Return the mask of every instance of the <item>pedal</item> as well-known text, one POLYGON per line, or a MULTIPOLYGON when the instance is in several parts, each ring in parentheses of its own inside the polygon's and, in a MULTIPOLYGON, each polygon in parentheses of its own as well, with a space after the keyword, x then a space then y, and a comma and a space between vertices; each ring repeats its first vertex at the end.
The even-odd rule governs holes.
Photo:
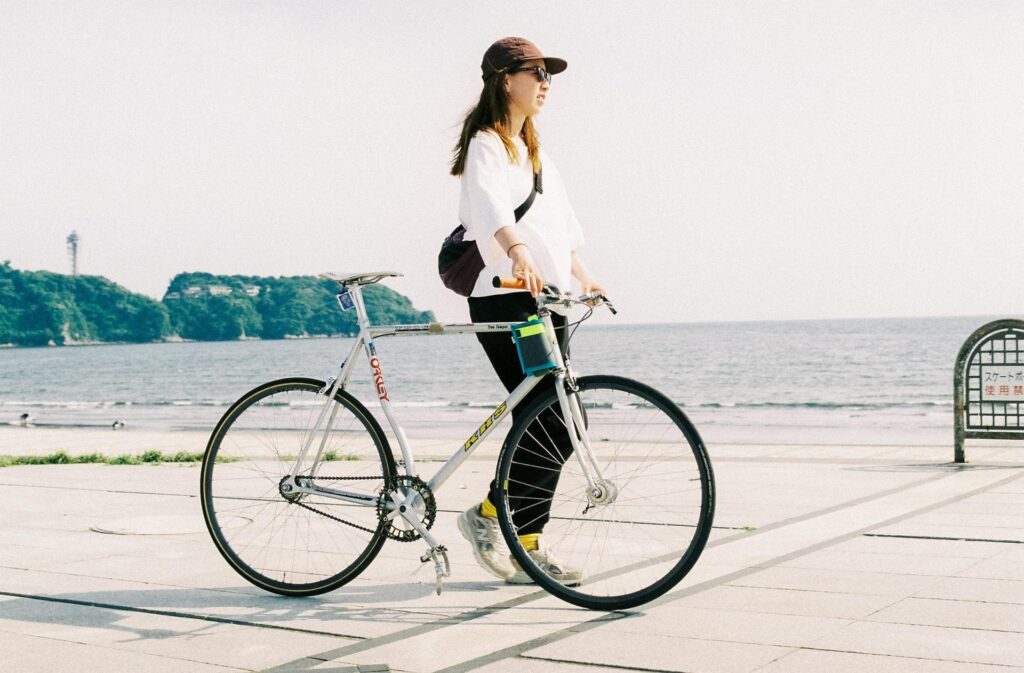
POLYGON ((420 557, 421 563, 426 563, 433 560, 435 572, 435 584, 437 596, 442 592, 444 578, 449 577, 451 573, 449 560, 446 547, 442 545, 429 548, 425 554, 420 557))

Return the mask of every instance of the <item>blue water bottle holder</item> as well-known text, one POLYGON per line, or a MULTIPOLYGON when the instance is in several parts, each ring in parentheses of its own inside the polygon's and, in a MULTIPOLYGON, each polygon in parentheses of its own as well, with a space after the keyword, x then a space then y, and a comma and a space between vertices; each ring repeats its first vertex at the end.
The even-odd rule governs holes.
POLYGON ((511 325, 512 333, 523 372, 527 375, 539 376, 558 367, 552 349, 552 345, 545 328, 544 322, 534 315, 525 322, 511 325))

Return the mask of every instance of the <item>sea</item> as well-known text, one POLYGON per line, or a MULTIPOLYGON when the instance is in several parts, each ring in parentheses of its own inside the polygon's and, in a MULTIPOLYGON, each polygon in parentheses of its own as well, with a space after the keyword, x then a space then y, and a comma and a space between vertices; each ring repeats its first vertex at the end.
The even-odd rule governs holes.
MULTIPOLYGON (((643 381, 668 395, 694 421, 706 442, 749 444, 944 445, 953 443, 953 365, 962 342, 977 328, 995 317, 957 317, 624 325, 581 325, 571 341, 572 364, 579 374, 617 374, 643 381)), ((294 375, 324 379, 335 375, 354 340, 340 337, 263 341, 199 342, 0 349, 0 423, 17 424, 24 413, 36 428, 103 428, 121 422, 126 430, 210 430, 235 399, 262 382, 294 375)), ((380 337, 376 342, 386 384, 398 417, 411 432, 456 437, 468 434, 505 395, 473 335, 380 337)), ((377 407, 369 366, 357 366, 350 390, 370 407, 377 407)))

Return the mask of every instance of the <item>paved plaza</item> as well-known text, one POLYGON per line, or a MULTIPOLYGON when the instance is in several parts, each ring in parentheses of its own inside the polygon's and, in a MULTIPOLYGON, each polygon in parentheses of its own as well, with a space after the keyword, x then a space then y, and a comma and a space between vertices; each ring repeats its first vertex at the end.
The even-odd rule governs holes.
POLYGON ((584 671, 681 671, 699 673, 954 673, 1008 673, 1024 670, 1024 451, 1011 442, 969 449, 970 465, 953 466, 948 446, 711 446, 718 488, 715 532, 698 565, 677 588, 652 604, 621 613, 599 613, 572 607, 533 587, 501 584, 478 568, 455 526, 456 514, 480 496, 493 470, 493 456, 474 456, 437 498, 441 512, 434 530, 452 550, 453 574, 441 596, 434 595, 431 569, 419 565, 420 544, 387 543, 378 559, 358 580, 321 597, 297 599, 266 594, 239 578, 220 557, 202 523, 196 465, 54 465, 0 468, 0 645, 4 672, 163 671, 173 672, 256 671, 353 671, 578 673, 584 671))

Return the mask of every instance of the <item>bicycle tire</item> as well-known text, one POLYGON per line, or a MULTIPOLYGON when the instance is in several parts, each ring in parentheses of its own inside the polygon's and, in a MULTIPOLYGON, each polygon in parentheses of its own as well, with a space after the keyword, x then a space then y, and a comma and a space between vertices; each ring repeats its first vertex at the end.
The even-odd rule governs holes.
POLYGON ((576 380, 588 436, 603 476, 617 488, 617 496, 605 505, 588 502, 588 485, 577 458, 557 449, 568 442, 568 435, 557 435, 559 423, 565 432, 554 387, 517 415, 498 459, 495 501, 501 530, 516 562, 533 581, 555 596, 580 607, 598 610, 622 610, 646 603, 666 593, 687 575, 703 551, 712 527, 715 504, 714 478, 710 458, 696 428, 674 402, 647 385, 618 376, 587 376, 576 380), (541 548, 554 556, 562 568, 578 568, 586 574, 577 586, 566 586, 552 578, 530 557, 519 538, 519 531, 534 532, 542 524, 541 548), (545 475, 544 469, 555 473, 556 485, 546 489, 538 486, 536 475, 545 475), (551 507, 545 524, 543 509, 551 507))
MULTIPOLYGON (((211 435, 202 463, 200 490, 205 523, 219 551, 232 568, 252 584, 276 594, 305 597, 330 591, 357 577, 376 556, 387 537, 385 525, 379 520, 375 507, 350 504, 316 495, 302 495, 301 502, 373 532, 366 532, 290 502, 279 489, 280 479, 289 474, 305 438, 325 404, 324 381, 297 377, 272 381, 258 386, 241 397, 224 414, 211 435)), ((375 496, 397 469, 386 438, 376 420, 359 401, 341 389, 334 395, 336 417, 324 448, 333 460, 321 462, 316 477, 341 479, 322 483, 375 496)), ((319 445, 319 434, 310 448, 310 463, 319 445)))

